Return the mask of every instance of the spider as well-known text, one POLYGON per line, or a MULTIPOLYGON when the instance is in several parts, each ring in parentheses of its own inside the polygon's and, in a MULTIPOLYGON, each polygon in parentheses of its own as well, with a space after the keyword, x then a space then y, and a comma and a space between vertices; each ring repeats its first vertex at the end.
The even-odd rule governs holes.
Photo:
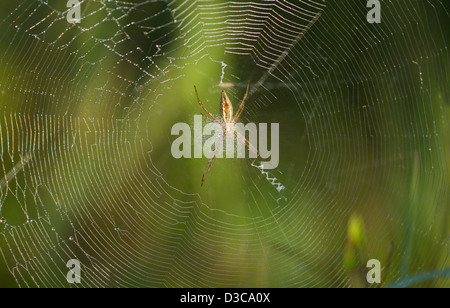
MULTIPOLYGON (((219 109, 219 118, 217 118, 208 111, 202 103, 200 99, 195 85, 194 87, 195 91, 199 105, 203 108, 207 115, 202 114, 206 119, 212 122, 215 122, 221 125, 223 129, 223 134, 224 136, 229 133, 233 133, 244 143, 246 147, 260 157, 258 150, 250 144, 250 142, 235 129, 234 125, 239 118, 241 114, 244 109, 246 99, 248 94, 250 82, 248 82, 246 92, 240 105, 235 115, 233 117, 233 108, 231 103, 225 91, 222 91, 219 109)), ((205 180, 215 160, 216 156, 217 155, 213 155, 209 160, 206 168, 204 172, 202 177, 201 186, 203 186, 205 180)))

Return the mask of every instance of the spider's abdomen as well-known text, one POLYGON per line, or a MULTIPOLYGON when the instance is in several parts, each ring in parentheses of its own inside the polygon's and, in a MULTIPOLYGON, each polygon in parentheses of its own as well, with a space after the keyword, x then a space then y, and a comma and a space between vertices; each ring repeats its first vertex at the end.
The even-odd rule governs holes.
POLYGON ((224 122, 229 123, 231 123, 233 119, 233 110, 232 105, 225 91, 222 91, 222 93, 220 105, 220 109, 219 111, 220 115, 224 122))

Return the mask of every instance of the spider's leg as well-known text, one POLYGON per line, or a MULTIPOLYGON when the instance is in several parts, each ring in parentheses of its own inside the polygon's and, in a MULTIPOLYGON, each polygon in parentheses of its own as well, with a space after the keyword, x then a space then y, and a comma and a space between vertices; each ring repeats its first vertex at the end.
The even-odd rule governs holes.
POLYGON ((235 135, 244 143, 246 147, 260 158, 263 159, 260 155, 259 151, 241 134, 236 130, 234 130, 235 135))
POLYGON ((250 81, 248 81, 247 89, 243 99, 233 119, 233 123, 235 123, 238 119, 242 112, 245 106, 245 101, 247 97, 249 89, 250 81))
POLYGON ((216 156, 214 155, 208 162, 208 164, 203 174, 202 179, 201 186, 203 186, 205 180, 215 160, 216 156))
POLYGON ((210 171, 211 168, 216 158, 218 152, 221 149, 220 142, 218 146, 216 142, 213 156, 209 159, 207 166, 203 174, 202 179, 201 186, 203 186, 205 180, 210 171))
POLYGON ((194 87, 195 91, 199 105, 203 108, 208 115, 215 120, 216 119, 205 107, 200 100, 198 94, 196 87, 195 85, 194 87))
POLYGON ((212 122, 213 122, 216 120, 202 113, 200 114, 206 119, 212 122))

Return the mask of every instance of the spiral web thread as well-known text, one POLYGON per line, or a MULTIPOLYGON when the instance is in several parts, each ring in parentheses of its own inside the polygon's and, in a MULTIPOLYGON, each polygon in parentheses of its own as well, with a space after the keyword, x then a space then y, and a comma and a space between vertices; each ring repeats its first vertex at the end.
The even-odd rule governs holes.
MULTIPOLYGON (((8 1, 0 5, 0 139, 1 143, 0 240, 1 275, 21 287, 108 286, 123 287, 336 286, 350 286, 349 274, 342 265, 349 217, 356 212, 365 218, 366 256, 384 261, 384 281, 395 282, 416 273, 449 268, 449 150, 448 35, 449 13, 443 1, 382 1, 382 24, 368 24, 366 1, 211 1, 207 0, 171 1, 81 1, 81 24, 69 24, 66 19, 68 9, 63 1, 38 0, 8 1), (257 162, 244 161, 243 176, 236 176, 242 185, 229 185, 228 190, 213 192, 214 182, 222 165, 214 166, 203 191, 198 188, 205 161, 193 173, 195 186, 174 181, 166 126, 174 124, 180 108, 195 105, 193 74, 211 87, 199 90, 209 107, 209 97, 219 97, 213 85, 231 85, 227 92, 234 103, 240 101, 248 79, 252 84, 244 118, 247 122, 259 117, 281 123, 280 164, 276 170, 261 170, 257 162), (83 266, 81 284, 68 284, 66 262, 71 259, 79 259, 83 266), (228 209, 227 195, 244 196, 246 201, 228 209)), ((448 280, 439 276, 433 284, 448 287, 448 280)))

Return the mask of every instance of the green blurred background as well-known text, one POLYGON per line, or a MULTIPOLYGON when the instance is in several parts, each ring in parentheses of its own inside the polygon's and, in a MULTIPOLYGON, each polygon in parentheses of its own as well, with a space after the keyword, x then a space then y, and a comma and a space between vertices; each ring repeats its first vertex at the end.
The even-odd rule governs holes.
POLYGON ((450 141, 449 59, 448 54, 450 7, 448 1, 382 1, 380 24, 368 24, 366 1, 127 1, 82 1, 80 25, 67 23, 65 1, 8 0, 0 2, 0 134, 2 166, 0 172, 0 287, 74 287, 65 280, 68 259, 79 259, 83 264, 81 287, 379 287, 396 286, 449 287, 450 141), (199 187, 208 159, 174 159, 170 151, 172 142, 171 127, 178 122, 193 124, 193 117, 203 111, 196 101, 194 85, 207 109, 217 115, 223 85, 236 110, 250 79, 251 89, 241 120, 245 123, 280 123, 280 163, 277 169, 262 172, 251 159, 217 159, 203 187, 199 187), (377 258, 382 265, 381 284, 368 284, 366 262, 377 258))

